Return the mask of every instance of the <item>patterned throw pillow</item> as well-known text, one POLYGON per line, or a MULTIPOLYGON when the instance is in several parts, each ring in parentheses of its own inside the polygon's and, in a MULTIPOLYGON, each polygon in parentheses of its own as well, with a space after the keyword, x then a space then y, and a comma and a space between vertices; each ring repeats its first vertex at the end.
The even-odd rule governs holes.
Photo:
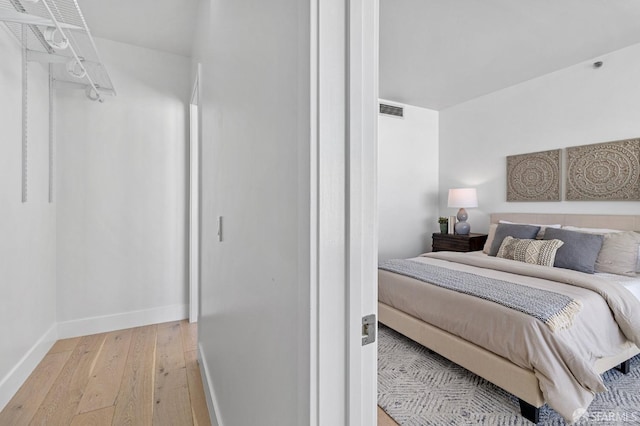
POLYGON ((519 239, 508 236, 504 238, 496 257, 515 260, 526 263, 539 265, 553 267, 557 250, 565 243, 557 239, 549 240, 519 239))

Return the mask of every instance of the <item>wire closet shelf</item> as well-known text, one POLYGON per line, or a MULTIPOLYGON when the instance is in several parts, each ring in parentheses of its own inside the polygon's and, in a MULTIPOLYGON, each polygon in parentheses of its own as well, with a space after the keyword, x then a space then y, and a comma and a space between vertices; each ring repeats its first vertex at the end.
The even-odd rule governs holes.
POLYGON ((84 88, 87 96, 92 100, 103 101, 103 95, 115 95, 116 92, 107 71, 100 58, 92 36, 76 0, 0 0, 0 19, 27 50, 28 60, 51 64, 51 74, 57 86, 64 86, 84 88), (27 36, 23 38, 22 25, 28 26, 27 36))

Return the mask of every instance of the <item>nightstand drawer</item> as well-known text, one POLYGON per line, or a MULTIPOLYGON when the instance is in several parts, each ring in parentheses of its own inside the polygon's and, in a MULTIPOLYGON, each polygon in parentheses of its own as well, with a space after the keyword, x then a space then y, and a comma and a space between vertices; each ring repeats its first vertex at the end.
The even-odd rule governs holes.
POLYGON ((432 236, 432 251, 447 251, 466 252, 482 250, 487 238, 487 234, 476 234, 472 233, 468 235, 447 234, 435 233, 432 236))

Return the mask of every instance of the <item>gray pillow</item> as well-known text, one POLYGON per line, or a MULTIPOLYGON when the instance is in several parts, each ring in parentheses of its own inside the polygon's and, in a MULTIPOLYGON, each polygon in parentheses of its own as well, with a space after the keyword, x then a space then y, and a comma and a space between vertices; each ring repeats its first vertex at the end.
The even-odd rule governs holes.
POLYGON ((594 273, 594 266, 603 243, 603 235, 585 233, 560 229, 548 228, 545 233, 543 240, 558 239, 564 242, 564 245, 557 250, 554 267, 569 269, 592 274, 594 273))
POLYGON ((489 256, 496 256, 505 237, 510 236, 519 239, 534 239, 541 227, 539 226, 516 224, 511 224, 499 223, 496 229, 493 241, 489 252, 489 256))

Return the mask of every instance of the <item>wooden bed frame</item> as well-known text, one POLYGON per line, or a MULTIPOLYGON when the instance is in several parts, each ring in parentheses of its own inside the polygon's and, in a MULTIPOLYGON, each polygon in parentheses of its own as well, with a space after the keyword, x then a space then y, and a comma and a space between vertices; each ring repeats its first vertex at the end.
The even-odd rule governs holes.
MULTIPOLYGON (((545 403, 538 381, 533 371, 517 366, 508 360, 463 339, 422 321, 388 305, 378 302, 378 309, 380 322, 496 385, 519 398, 522 416, 537 424, 539 420, 539 410, 545 403)), ((553 214, 496 213, 491 215, 491 223, 497 223, 502 220, 520 223, 573 225, 573 226, 627 230, 640 230, 640 216, 553 214)), ((625 375, 629 370, 629 359, 640 353, 640 349, 633 347, 615 356, 599 359, 595 365, 597 372, 602 373, 617 366, 625 375)))

